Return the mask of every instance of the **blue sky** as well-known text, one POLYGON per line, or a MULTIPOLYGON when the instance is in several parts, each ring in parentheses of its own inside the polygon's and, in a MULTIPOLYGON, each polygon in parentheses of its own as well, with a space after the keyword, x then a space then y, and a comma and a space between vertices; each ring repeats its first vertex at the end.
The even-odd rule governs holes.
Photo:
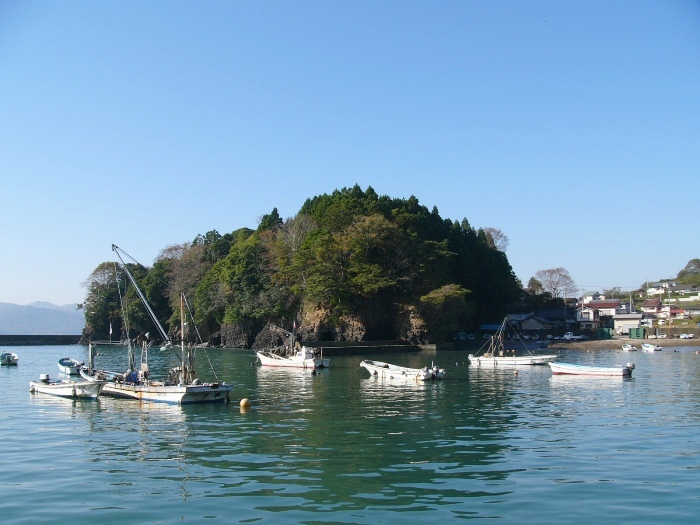
POLYGON ((582 291, 618 287, 629 290, 648 280, 674 277, 691 259, 700 257, 698 218, 700 155, 700 2, 694 1, 314 1, 53 1, 5 0, 0 3, 0 175, 1 185, 0 302, 26 304, 41 300, 61 305, 84 300, 83 283, 100 262, 114 260, 110 246, 114 242, 143 264, 151 264, 162 249, 214 229, 224 234, 242 227, 256 228, 259 218, 276 207, 283 218, 294 216, 307 198, 357 184, 395 198, 417 197, 422 205, 438 209, 442 217, 500 229, 511 239, 507 254, 516 275, 525 283, 539 270, 564 266, 582 291))

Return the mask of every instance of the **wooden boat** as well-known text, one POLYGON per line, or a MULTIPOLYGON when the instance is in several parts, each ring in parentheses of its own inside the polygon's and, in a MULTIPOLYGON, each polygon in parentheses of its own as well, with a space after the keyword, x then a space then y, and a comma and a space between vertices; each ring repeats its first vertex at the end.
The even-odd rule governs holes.
POLYGON ((324 359, 316 356, 311 348, 305 346, 297 347, 296 352, 290 356, 283 356, 270 352, 260 351, 255 353, 263 366, 296 368, 313 369, 329 367, 330 359, 324 359))
POLYGON ((39 381, 30 381, 30 392, 47 394, 67 398, 96 399, 101 393, 106 385, 106 381, 81 381, 79 382, 67 380, 57 381, 51 380, 47 374, 41 374, 39 381))
POLYGON ((622 345, 622 350, 626 352, 632 352, 637 350, 637 349, 634 345, 626 343, 622 345))
POLYGON ((5 366, 14 366, 18 365, 18 358, 17 354, 10 352, 3 352, 0 356, 0 365, 5 366))
MULTIPOLYGON (((223 382, 203 382, 196 377, 195 366, 195 354, 191 344, 186 342, 189 338, 188 331, 190 324, 186 322, 185 297, 182 293, 180 297, 181 342, 179 355, 180 365, 171 369, 164 380, 155 380, 151 378, 148 360, 148 352, 153 342, 147 335, 139 338, 141 345, 141 365, 136 368, 126 317, 124 321, 127 333, 127 348, 128 368, 124 374, 98 370, 94 367, 92 351, 90 355, 88 369, 82 376, 92 381, 99 381, 106 376, 110 379, 104 387, 104 395, 125 398, 137 399, 145 401, 178 404, 220 402, 228 401, 234 385, 223 382)), ((119 259, 122 269, 135 289, 145 309, 164 340, 165 344, 161 350, 176 350, 169 338, 123 260, 122 255, 129 256, 115 245, 111 247, 119 259)), ((188 306, 191 322, 194 327, 194 320, 188 306)), ((121 311, 125 311, 123 302, 121 311)))
POLYGON ((643 351, 646 352, 650 352, 661 351, 663 347, 648 343, 643 343, 641 346, 643 351))
POLYGON ((573 364, 557 362, 550 362, 549 365, 553 374, 562 375, 577 375, 600 376, 610 376, 631 377, 632 372, 635 368, 634 363, 628 363, 624 366, 605 367, 573 364))
POLYGON ((359 365, 366 369, 371 375, 379 378, 404 381, 426 381, 434 379, 440 379, 444 377, 446 371, 437 366, 425 367, 421 369, 404 367, 383 362, 368 360, 363 360, 359 365))
POLYGON ((58 367, 61 372, 67 375, 80 375, 80 370, 85 363, 76 360, 69 357, 63 357, 58 360, 58 367))
POLYGON ((559 357, 554 354, 538 354, 532 353, 515 329, 508 322, 506 317, 497 332, 474 354, 468 354, 469 363, 481 367, 514 366, 520 366, 545 365, 555 360, 559 357), (510 330, 512 336, 520 342, 525 352, 518 355, 515 349, 506 350, 504 342, 506 334, 510 330))

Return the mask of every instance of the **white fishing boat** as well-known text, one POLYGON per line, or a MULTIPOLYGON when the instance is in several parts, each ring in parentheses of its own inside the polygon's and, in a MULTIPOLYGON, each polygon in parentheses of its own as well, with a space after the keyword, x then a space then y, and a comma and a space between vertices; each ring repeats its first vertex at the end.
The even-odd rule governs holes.
POLYGON ((560 375, 577 375, 600 376, 610 376, 631 377, 632 372, 635 368, 634 363, 628 363, 623 366, 617 366, 609 367, 582 365, 557 362, 550 362, 549 365, 553 374, 560 375))
POLYGON ((296 352, 290 356, 283 356, 271 352, 261 351, 255 352, 262 366, 296 368, 313 369, 329 367, 329 359, 325 359, 316 356, 312 348, 302 346, 297 348, 296 352))
POLYGON ((637 350, 637 349, 634 345, 627 343, 622 345, 622 350, 626 352, 632 352, 637 350))
POLYGON ((61 372, 67 375, 80 375, 80 370, 85 363, 76 360, 69 357, 63 357, 58 360, 58 367, 61 372))
POLYGON ((474 354, 468 354, 469 363, 481 367, 514 366, 521 366, 544 365, 556 360, 558 356, 554 354, 540 354, 534 353, 530 350, 517 332, 508 322, 506 317, 503 321, 499 329, 493 336, 489 336, 488 341, 474 354), (514 348, 506 349, 504 341, 506 334, 510 331, 511 340, 519 341, 524 351, 519 354, 514 348))
POLYGON ((330 366, 330 360, 321 355, 317 355, 313 348, 301 345, 299 342, 295 342, 295 334, 275 325, 271 325, 270 330, 278 335, 285 344, 284 345, 271 350, 255 352, 262 366, 292 368, 313 369, 326 368, 330 366), (295 349, 290 354, 290 349, 295 349))
POLYGON ((40 374, 40 381, 30 381, 30 392, 47 394, 60 397, 71 398, 96 399, 102 392, 107 382, 105 381, 79 381, 63 380, 57 381, 51 380, 47 374, 40 374))
POLYGON ((642 343, 641 347, 644 352, 650 352, 661 351, 662 347, 660 346, 648 343, 642 343))
MULTIPOLYGON (((136 367, 130 338, 128 336, 128 321, 125 314, 124 319, 128 343, 127 347, 128 367, 124 374, 98 370, 94 367, 92 351, 88 371, 82 376, 95 380, 106 377, 110 378, 104 388, 104 395, 115 397, 138 399, 144 401, 177 404, 220 402, 228 401, 233 385, 221 381, 203 382, 196 377, 195 364, 195 351, 189 341, 189 325, 186 321, 185 296, 180 294, 180 327, 181 343, 178 357, 180 365, 171 369, 164 380, 151 379, 148 358, 148 353, 153 341, 149 339, 148 334, 139 338, 141 346, 141 359, 140 366, 136 367)), ((161 350, 176 350, 149 304, 123 260, 122 254, 134 260, 115 245, 111 245, 121 264, 121 267, 134 287, 143 305, 165 342, 161 350)), ((188 306, 187 311, 194 326, 194 321, 188 306)), ((127 312, 122 301, 122 313, 127 312)))
POLYGON ((18 365, 18 358, 17 354, 10 352, 4 352, 0 354, 0 365, 5 366, 14 366, 18 365))
POLYGON ((430 367, 419 368, 410 368, 391 364, 384 362, 369 360, 363 360, 360 364, 361 367, 366 369, 371 375, 383 379, 406 381, 425 381, 444 378, 445 370, 434 365, 430 367))

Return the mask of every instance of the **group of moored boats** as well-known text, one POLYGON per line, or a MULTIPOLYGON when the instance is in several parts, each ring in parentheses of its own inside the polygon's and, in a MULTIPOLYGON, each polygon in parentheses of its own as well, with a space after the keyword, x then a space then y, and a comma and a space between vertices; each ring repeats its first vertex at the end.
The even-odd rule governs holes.
MULTIPOLYGON (((127 340, 129 365, 126 373, 113 372, 99 369, 94 366, 94 346, 88 345, 89 358, 87 363, 67 357, 59 359, 58 368, 68 379, 53 380, 46 374, 41 374, 39 381, 30 381, 30 391, 72 398, 96 398, 101 395, 178 404, 227 401, 234 385, 223 382, 202 382, 195 377, 194 352, 191 344, 186 344, 185 298, 183 293, 180 298, 181 339, 180 352, 180 366, 172 368, 165 380, 152 380, 148 364, 148 351, 152 343, 148 336, 141 338, 141 367, 136 367, 130 340, 127 340), (81 381, 72 380, 71 376, 81 376, 81 381)), ((557 362, 558 354, 533 353, 515 331, 515 336, 507 335, 507 330, 512 328, 505 318, 499 329, 478 352, 468 355, 470 364, 479 367, 525 366, 548 365, 555 375, 631 376, 635 367, 633 363, 612 367, 589 366, 557 362), (519 338, 527 352, 516 355, 516 350, 504 348, 506 336, 509 341, 519 338)), ((257 358, 263 367, 303 368, 313 370, 330 367, 330 360, 316 354, 312 348, 294 343, 293 333, 283 352, 257 351, 257 358)), ((433 364, 422 368, 411 368, 374 360, 363 360, 360 364, 372 377, 384 380, 419 382, 441 379, 445 376, 445 370, 433 364)), ((116 246, 111 245, 125 272, 166 343, 161 350, 174 349, 173 345, 141 292, 123 260, 122 255, 129 256, 116 246)), ((0 364, 9 366, 18 364, 18 356, 10 351, 0 354, 0 364)), ((643 342, 642 351, 660 351, 661 347, 643 342)), ((629 352, 638 349, 630 344, 624 344, 622 349, 629 352)))
MULTIPOLYGON (((661 351, 663 347, 649 343, 641 343, 641 350, 645 352, 652 352, 661 351)), ((627 343, 622 345, 622 350, 626 352, 632 352, 637 350, 637 347, 631 344, 627 343)))
MULTIPOLYGON (((89 358, 87 363, 77 361, 68 357, 58 359, 58 369, 70 378, 62 380, 53 380, 46 374, 42 374, 39 381, 30 381, 30 391, 49 394, 61 397, 94 399, 101 395, 175 404, 219 402, 228 400, 234 385, 224 382, 202 382, 195 374, 195 347, 189 340, 188 324, 186 316, 186 300, 183 293, 180 297, 180 335, 181 342, 179 347, 173 345, 170 338, 158 320, 124 261, 122 256, 131 257, 115 245, 111 246, 119 261, 120 267, 136 290, 148 314, 165 342, 161 350, 173 350, 179 360, 179 366, 170 369, 165 379, 155 381, 150 375, 148 352, 154 341, 147 335, 137 338, 141 346, 141 359, 140 366, 136 366, 131 340, 127 336, 127 347, 128 367, 125 373, 114 372, 98 369, 94 362, 94 348, 92 344, 88 345, 89 358), (82 381, 73 381, 70 377, 76 375, 81 376, 82 381)), ((124 320, 125 332, 129 334, 129 327, 125 316, 124 320)), ((120 288, 119 288, 120 301, 124 299, 120 288)), ((122 302, 122 311, 126 310, 122 302)))
MULTIPOLYGON (((548 365, 554 375, 622 376, 630 378, 635 366, 632 362, 624 365, 609 367, 580 365, 576 364, 557 362, 558 354, 541 354, 533 353, 510 325, 505 318, 498 330, 482 347, 479 351, 468 356, 470 364, 480 367, 527 366, 548 365), (525 350, 524 354, 516 355, 515 349, 507 350, 504 343, 507 333, 510 328, 515 334, 509 337, 510 340, 520 340, 525 350)), ((647 351, 645 343, 642 348, 647 351)))

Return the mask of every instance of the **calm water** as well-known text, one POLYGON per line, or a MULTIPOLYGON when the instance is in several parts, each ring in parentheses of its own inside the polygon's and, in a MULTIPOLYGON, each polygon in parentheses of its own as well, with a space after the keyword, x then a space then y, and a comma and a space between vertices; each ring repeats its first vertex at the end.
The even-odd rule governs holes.
MULTIPOLYGON (((235 382, 232 404, 177 407, 126 400, 73 401, 28 393, 28 382, 43 373, 59 376, 56 360, 64 355, 85 360, 86 348, 77 346, 11 347, 20 357, 19 368, 0 367, 0 442, 3 446, 0 474, 0 511, 3 523, 117 524, 122 523, 346 523, 369 524, 424 520, 486 519, 514 523, 598 523, 615 518, 627 523, 696 522, 700 505, 700 356, 690 347, 643 353, 563 351, 561 361, 607 365, 636 362, 634 379, 553 377, 548 368, 512 370, 468 369, 464 353, 446 352, 383 357, 399 364, 421 366, 434 360, 448 371, 445 381, 415 386, 381 384, 358 367, 361 357, 332 357, 331 368, 313 376, 309 372, 261 369, 250 350, 209 350, 208 357, 219 371, 219 379, 235 382), (252 401, 253 409, 243 413, 237 402, 245 396, 252 401)), ((103 349, 98 361, 107 368, 124 369, 125 356, 120 348, 103 349)), ((174 364, 169 354, 152 353, 155 370, 174 364)), ((201 351, 197 359, 204 379, 214 379, 204 368, 207 358, 201 351)))

